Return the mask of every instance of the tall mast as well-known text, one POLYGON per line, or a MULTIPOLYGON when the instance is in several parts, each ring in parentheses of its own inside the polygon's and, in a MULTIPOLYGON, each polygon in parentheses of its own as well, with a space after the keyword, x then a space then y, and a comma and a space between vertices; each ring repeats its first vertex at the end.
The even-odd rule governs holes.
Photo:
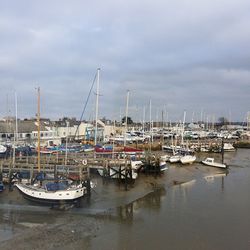
POLYGON ((186 115, 186 111, 184 111, 184 114, 182 128, 182 132, 181 136, 182 134, 181 139, 181 143, 183 147, 184 142, 183 139, 184 135, 185 123, 186 115))
POLYGON ((69 127, 69 122, 67 119, 66 124, 66 129, 67 127, 66 134, 66 144, 65 159, 65 165, 67 165, 67 161, 68 151, 68 141, 69 127))
POLYGON ((98 126, 98 113, 99 97, 99 80, 100 68, 98 68, 97 71, 97 82, 96 97, 96 107, 95 122, 95 139, 94 137, 95 146, 97 143, 97 136, 98 130, 97 132, 98 126))
POLYGON ((37 149, 38 147, 37 151, 38 155, 38 163, 37 161, 38 167, 38 171, 39 173, 41 168, 40 163, 40 87, 38 87, 38 98, 37 113, 37 118, 38 134, 38 144, 37 149))
POLYGON ((127 90, 126 105, 125 121, 125 127, 124 142, 124 146, 126 146, 126 139, 127 127, 128 113, 129 98, 129 92, 130 94, 129 90, 127 90))
POLYGON ((151 121, 152 117, 151 110, 152 112, 151 107, 151 100, 150 98, 149 109, 149 118, 150 122, 149 126, 150 130, 150 150, 151 152, 152 141, 153 143, 152 130, 152 119, 151 121))
POLYGON ((143 135, 143 139, 144 141, 145 129, 145 114, 146 114, 145 110, 145 106, 143 106, 143 118, 142 125, 143 135))
POLYGON ((18 137, 18 133, 17 118, 17 95, 15 91, 15 127, 14 136, 13 151, 13 168, 15 164, 15 162, 16 146, 17 145, 18 137))

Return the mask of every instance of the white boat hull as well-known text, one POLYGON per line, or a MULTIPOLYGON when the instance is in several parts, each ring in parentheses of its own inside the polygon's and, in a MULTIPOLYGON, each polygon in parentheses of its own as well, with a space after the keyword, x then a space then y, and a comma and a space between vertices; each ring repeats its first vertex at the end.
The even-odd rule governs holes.
POLYGON ((180 155, 173 155, 175 156, 171 156, 169 159, 169 162, 172 163, 176 163, 180 161, 181 157, 180 155))
POLYGON ((227 165, 225 164, 214 162, 214 159, 212 158, 208 158, 203 161, 202 162, 203 164, 209 166, 213 167, 226 169, 227 167, 227 165))
POLYGON ((180 160, 182 164, 191 164, 196 160, 196 156, 188 155, 181 157, 180 160))
POLYGON ((64 190, 50 191, 46 191, 45 189, 36 187, 29 185, 19 183, 15 185, 18 189, 24 196, 25 198, 42 203, 50 203, 48 204, 55 203, 65 202, 67 203, 75 201, 80 198, 84 196, 86 192, 86 188, 84 187, 77 187, 64 190))

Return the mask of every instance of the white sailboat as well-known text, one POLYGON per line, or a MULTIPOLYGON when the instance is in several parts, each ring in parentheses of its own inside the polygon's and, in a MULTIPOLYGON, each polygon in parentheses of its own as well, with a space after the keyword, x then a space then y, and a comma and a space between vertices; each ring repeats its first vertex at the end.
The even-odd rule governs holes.
MULTIPOLYGON (((82 184, 76 185, 72 185, 72 182, 65 180, 56 180, 47 183, 43 185, 39 184, 31 184, 27 183, 25 184, 21 183, 17 183, 16 186, 23 196, 28 199, 35 202, 47 204, 52 204, 71 203, 76 201, 82 197, 86 194, 86 188, 82 184)), ((38 173, 40 173, 40 88, 38 88, 38 111, 37 115, 38 133, 38 173)))
POLYGON ((224 143, 223 148, 224 152, 232 152, 236 150, 234 146, 230 143, 224 143))
POLYGON ((180 154, 176 154, 174 155, 169 158, 169 162, 171 163, 175 163, 179 162, 182 156, 180 154))
POLYGON ((186 156, 182 156, 180 159, 180 162, 183 164, 192 164, 194 161, 195 163, 196 157, 195 155, 184 155, 186 156))

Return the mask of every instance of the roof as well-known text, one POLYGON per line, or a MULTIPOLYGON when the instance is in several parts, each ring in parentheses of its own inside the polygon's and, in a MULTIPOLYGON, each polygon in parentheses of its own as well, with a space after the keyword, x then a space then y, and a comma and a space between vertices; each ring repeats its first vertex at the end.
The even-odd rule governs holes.
MULTIPOLYGON (((37 131, 37 128, 36 121, 32 120, 23 120, 25 121, 18 120, 18 133, 30 133, 33 131, 37 131)), ((14 133, 15 129, 15 121, 9 122, 4 121, 0 121, 0 133, 14 133)), ((46 124, 43 122, 41 122, 41 131, 45 131, 49 129, 45 128, 49 126, 48 122, 46 122, 46 124)))

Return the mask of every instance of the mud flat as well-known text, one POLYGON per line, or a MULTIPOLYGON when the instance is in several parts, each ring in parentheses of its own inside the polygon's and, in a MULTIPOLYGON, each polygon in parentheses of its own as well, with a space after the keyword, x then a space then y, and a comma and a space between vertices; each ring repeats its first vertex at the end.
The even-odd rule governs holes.
POLYGON ((96 183, 96 187, 93 191, 90 199, 83 199, 81 208, 66 208, 61 210, 57 210, 39 206, 29 203, 15 190, 12 193, 6 190, 0 196, 0 211, 2 215, 0 219, 0 225, 3 229, 0 233, 0 248, 5 250, 14 249, 23 250, 34 249, 108 249, 108 243, 106 248, 102 245, 98 248, 96 241, 98 237, 102 237, 103 232, 110 232, 109 238, 118 238, 117 233, 113 229, 114 225, 130 223, 136 225, 138 221, 134 215, 138 212, 140 208, 150 207, 150 209, 161 206, 162 199, 166 197, 169 190, 175 186, 186 188, 195 184, 196 180, 200 180, 207 176, 211 176, 222 173, 221 170, 204 166, 200 164, 194 164, 186 167, 176 164, 170 166, 167 171, 159 176, 141 174, 134 184, 130 184, 128 192, 124 190, 124 185, 118 183, 114 181, 104 182, 102 178, 98 176, 93 176, 92 180, 96 183))

